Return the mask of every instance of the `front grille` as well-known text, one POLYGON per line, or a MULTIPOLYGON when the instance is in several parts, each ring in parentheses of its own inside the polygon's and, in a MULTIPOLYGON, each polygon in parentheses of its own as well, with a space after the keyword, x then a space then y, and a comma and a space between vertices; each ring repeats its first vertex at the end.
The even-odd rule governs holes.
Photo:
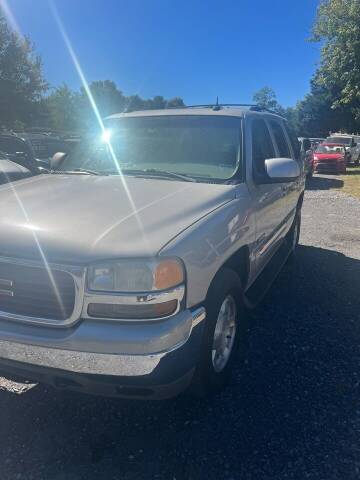
POLYGON ((65 320, 69 318, 74 310, 75 300, 75 286, 73 278, 70 274, 59 270, 50 270, 50 275, 45 268, 7 263, 0 263, 0 311, 23 316, 57 320, 65 320))
POLYGON ((316 168, 317 170, 324 169, 336 169, 337 167, 337 163, 333 161, 329 160, 330 161, 324 160, 326 161, 322 161, 316 164, 316 168))

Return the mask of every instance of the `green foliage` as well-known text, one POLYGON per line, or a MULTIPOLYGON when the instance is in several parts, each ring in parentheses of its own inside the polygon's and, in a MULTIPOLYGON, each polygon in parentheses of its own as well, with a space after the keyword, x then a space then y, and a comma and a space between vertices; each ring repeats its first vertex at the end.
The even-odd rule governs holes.
MULTIPOLYGON (((320 65, 314 75, 310 85, 310 93, 293 108, 288 108, 282 112, 299 136, 310 136, 323 137, 334 131, 360 132, 360 0, 325 0, 320 3, 313 29, 313 41, 322 42, 320 65)), ((272 89, 261 89, 253 99, 267 107, 276 105, 276 97, 272 89)))
POLYGON ((317 85, 322 86, 334 93, 333 108, 345 106, 349 108, 356 117, 360 119, 360 0, 327 0, 320 4, 316 21, 314 27, 314 40, 323 42, 322 51, 322 61, 314 80, 317 85))
POLYGON ((80 94, 77 94, 70 89, 65 83, 53 90, 53 92, 43 100, 42 105, 43 121, 39 124, 43 123, 43 126, 50 126, 54 129, 64 131, 76 129, 79 127, 78 122, 79 121, 78 112, 80 101, 80 94))
MULTIPOLYGON (((73 91, 65 83, 63 85, 54 89, 41 103, 39 115, 43 119, 37 121, 39 125, 50 127, 56 130, 66 131, 75 130, 82 130, 98 126, 98 119, 88 95, 84 87, 81 87, 78 92, 73 91)), ((182 100, 179 96, 168 100, 161 96, 156 96, 151 99, 143 99, 137 95, 127 97, 118 88, 114 82, 109 80, 103 81, 95 81, 89 84, 89 90, 99 115, 102 118, 112 114, 127 111, 154 109, 160 109, 185 106, 182 100)))
MULTIPOLYGON (((104 117, 123 110, 126 104, 126 99, 121 91, 119 90, 114 82, 109 80, 103 81, 94 81, 89 85, 89 89, 101 117, 104 117)), ((94 115, 93 108, 91 104, 84 88, 82 87, 79 94, 79 107, 82 111, 83 118, 90 118, 94 115)))
POLYGON ((327 0, 320 3, 313 31, 313 41, 322 41, 321 58, 321 64, 313 79, 313 90, 315 94, 318 88, 326 93, 327 99, 330 103, 330 108, 336 112, 338 116, 337 121, 338 127, 353 130, 360 130, 360 0, 327 0))
POLYGON ((27 39, 22 39, 17 35, 11 31, 0 12, 0 126, 10 128, 14 126, 16 122, 28 123, 34 119, 38 112, 38 103, 47 88, 47 84, 43 78, 40 57, 36 56, 31 42, 27 39))
POLYGON ((254 93, 253 97, 253 101, 258 105, 264 108, 271 110, 280 114, 284 114, 284 110, 279 104, 275 92, 271 87, 266 86, 254 93))

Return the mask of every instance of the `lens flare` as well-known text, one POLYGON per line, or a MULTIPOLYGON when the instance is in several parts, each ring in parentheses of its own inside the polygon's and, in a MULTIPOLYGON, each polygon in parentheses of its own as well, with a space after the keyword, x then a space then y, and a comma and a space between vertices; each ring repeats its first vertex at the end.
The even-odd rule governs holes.
MULTIPOLYGON (((95 115, 103 136, 106 131, 102 118, 98 109, 94 98, 90 89, 84 73, 82 69, 79 61, 68 36, 57 9, 54 0, 50 4, 53 15, 70 56, 74 65, 95 115)), ((117 171, 119 175, 125 191, 127 195, 132 208, 144 242, 149 246, 149 243, 146 237, 144 229, 139 217, 137 214, 137 210, 123 174, 110 140, 107 143, 108 149, 117 171)))
POLYGON ((7 2, 7 0, 0 0, 0 8, 2 11, 7 21, 11 27, 16 33, 19 37, 23 38, 19 25, 16 20, 16 19, 11 10, 7 2))
MULTIPOLYGON (((43 262, 49 278, 51 284, 56 298, 60 308, 63 314, 66 315, 65 308, 50 267, 40 243, 35 230, 34 229, 30 229, 32 233, 33 237, 41 258, 43 262)), ((6 0, 0 0, 0 7, 4 14, 6 19, 12 28, 16 33, 19 37, 23 38, 18 24, 13 14, 10 9, 6 0)), ((26 224, 31 225, 30 217, 29 218, 24 205, 15 188, 7 174, 5 172, 5 176, 8 183, 9 187, 12 191, 17 202, 24 216, 26 224)))
POLYGON ((111 139, 111 134, 110 130, 104 130, 101 137, 103 143, 109 143, 111 139))
MULTIPOLYGON (((45 268, 57 301, 60 309, 66 319, 66 311, 60 294, 55 280, 45 254, 42 248, 36 232, 36 229, 32 228, 31 221, 26 211, 24 204, 21 199, 17 192, 15 187, 6 173, 5 174, 8 183, 7 184, 11 190, 21 210, 24 217, 25 223, 32 234, 34 241, 39 252, 40 256, 45 268)), ((24 225, 21 226, 24 227, 24 225)))

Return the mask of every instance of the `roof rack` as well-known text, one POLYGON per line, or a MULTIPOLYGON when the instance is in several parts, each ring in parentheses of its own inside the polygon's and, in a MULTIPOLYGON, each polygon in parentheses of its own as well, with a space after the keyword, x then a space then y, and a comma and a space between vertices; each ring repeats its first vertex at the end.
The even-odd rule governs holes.
POLYGON ((210 108, 214 110, 219 110, 223 108, 238 107, 245 107, 250 108, 248 109, 252 111, 267 112, 277 114, 277 113, 265 107, 256 104, 240 103, 223 103, 221 104, 218 103, 214 104, 198 104, 181 106, 171 107, 169 108, 210 108))

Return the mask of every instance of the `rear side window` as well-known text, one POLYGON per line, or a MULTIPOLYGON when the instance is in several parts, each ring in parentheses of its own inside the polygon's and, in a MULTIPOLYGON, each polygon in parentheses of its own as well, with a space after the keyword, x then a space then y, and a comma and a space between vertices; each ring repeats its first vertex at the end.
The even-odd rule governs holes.
POLYGON ((275 158, 275 153, 272 141, 266 124, 264 120, 256 119, 252 122, 252 151, 253 167, 254 171, 258 174, 265 174, 265 159, 275 158))
POLYGON ((282 126, 277 121, 271 120, 269 121, 274 137, 274 138, 278 147, 280 158, 291 158, 291 155, 288 143, 287 142, 282 126))

